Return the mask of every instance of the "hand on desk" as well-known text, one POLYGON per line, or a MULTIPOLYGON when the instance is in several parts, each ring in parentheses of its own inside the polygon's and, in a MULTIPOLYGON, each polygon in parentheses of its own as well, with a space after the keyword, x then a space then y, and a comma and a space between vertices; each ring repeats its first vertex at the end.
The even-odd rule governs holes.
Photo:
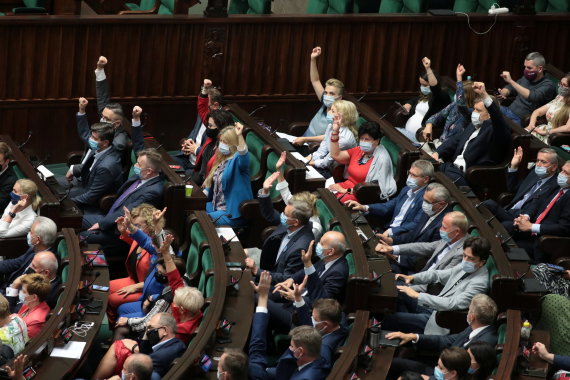
POLYGON ((533 344, 532 351, 532 352, 537 355, 542 359, 548 362, 548 363, 552 364, 554 360, 554 354, 548 352, 548 351, 543 343, 537 342, 533 344))
POLYGON ((386 232, 380 234, 376 234, 376 235, 380 240, 388 245, 392 245, 393 243, 393 238, 389 236, 388 231, 384 231, 386 232))
POLYGON ((399 291, 405 294, 411 298, 417 299, 418 297, 419 299, 419 293, 407 286, 397 286, 398 291, 399 291))
POLYGON ((416 334, 412 333, 395 332, 391 332, 391 333, 386 334, 386 338, 391 340, 394 339, 399 339, 401 340, 400 345, 403 345, 415 339, 416 339, 416 334))
POLYGON ((400 278, 407 284, 409 284, 413 282, 414 277, 410 275, 398 274, 395 275, 395 280, 397 280, 400 278))

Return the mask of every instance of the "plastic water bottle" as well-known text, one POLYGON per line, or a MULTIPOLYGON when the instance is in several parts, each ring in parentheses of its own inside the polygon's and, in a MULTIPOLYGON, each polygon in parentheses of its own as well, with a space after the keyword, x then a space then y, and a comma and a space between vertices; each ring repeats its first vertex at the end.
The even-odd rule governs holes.
POLYGON ((532 326, 530 322, 526 319, 522 326, 521 331, 521 343, 524 347, 525 346, 529 343, 532 326))

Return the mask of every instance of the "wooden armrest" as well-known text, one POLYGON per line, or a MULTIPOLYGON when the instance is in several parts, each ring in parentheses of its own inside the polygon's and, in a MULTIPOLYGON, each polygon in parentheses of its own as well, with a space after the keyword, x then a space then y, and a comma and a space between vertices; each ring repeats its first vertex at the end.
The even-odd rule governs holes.
POLYGON ((570 133, 555 133, 550 135, 548 139, 549 145, 553 146, 557 146, 559 147, 563 145, 570 145, 570 133))
POLYGON ((548 255, 548 262, 555 262, 559 258, 568 256, 568 252, 570 252, 570 237, 562 237, 547 235, 541 237, 539 245, 540 249, 548 255))
POLYGON ((361 183, 354 186, 353 192, 359 203, 364 204, 368 204, 384 202, 386 200, 381 200, 379 194, 380 189, 378 184, 374 183, 361 183))
POLYGON ((503 207, 507 205, 513 200, 514 196, 514 194, 513 193, 505 192, 499 195, 497 199, 497 203, 503 207))
POLYGON ((83 152, 81 151, 71 151, 73 152, 69 152, 66 159, 67 165, 69 166, 82 163, 81 162, 81 159, 83 155, 83 152))
POLYGON ((554 264, 557 265, 561 266, 568 270, 570 269, 570 257, 560 257, 554 261, 554 264))
POLYGON ((308 143, 308 150, 311 154, 312 153, 319 149, 320 143, 320 142, 312 142, 308 143))
POLYGON ((451 330, 450 334, 458 333, 464 330, 467 326, 466 320, 467 310, 460 310, 456 311, 440 311, 436 313, 436 323, 440 326, 451 330))
POLYGON ((268 227, 264 228, 261 234, 261 240, 264 241, 274 232, 277 227, 278 226, 270 226, 268 227))
POLYGON ((99 207, 100 209, 103 213, 103 215, 106 215, 111 208, 113 204, 117 198, 117 194, 110 194, 102 197, 99 202, 99 207))
POLYGON ((307 129, 309 125, 309 122, 294 122, 290 124, 289 124, 287 133, 291 135, 299 137, 300 136, 302 136, 307 129))

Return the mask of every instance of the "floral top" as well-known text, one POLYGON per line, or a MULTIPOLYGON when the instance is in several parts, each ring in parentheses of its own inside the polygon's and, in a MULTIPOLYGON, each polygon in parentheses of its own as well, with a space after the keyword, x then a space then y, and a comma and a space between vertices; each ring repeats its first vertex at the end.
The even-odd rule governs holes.
POLYGON ((4 326, 0 328, 0 341, 5 345, 9 346, 13 351, 15 356, 24 350, 25 346, 29 339, 28 334, 27 328, 26 324, 22 318, 16 314, 10 316, 11 319, 9 323, 4 326))

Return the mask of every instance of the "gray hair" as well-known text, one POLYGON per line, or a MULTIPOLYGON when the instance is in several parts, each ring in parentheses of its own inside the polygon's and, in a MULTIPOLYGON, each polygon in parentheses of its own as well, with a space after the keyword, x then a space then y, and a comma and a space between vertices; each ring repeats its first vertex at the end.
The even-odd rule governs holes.
POLYGON ((474 296, 471 302, 470 309, 473 313, 479 322, 484 325, 493 325, 498 311, 498 307, 493 299, 487 295, 482 293, 474 296))
POLYGON ((177 331, 177 326, 176 321, 172 315, 168 313, 158 313, 159 317, 159 324, 162 326, 168 327, 174 335, 177 331))
POLYGON ((537 66, 541 66, 544 67, 546 63, 545 60, 544 56, 541 53, 537 52, 531 52, 526 56, 525 60, 530 60, 534 62, 537 66))
POLYGON ((459 228, 460 231, 465 234, 468 230, 468 220, 466 216, 463 212, 457 211, 453 211, 448 213, 444 216, 448 216, 451 220, 451 225, 455 227, 459 228))
POLYGON ((558 156, 556 150, 555 150, 552 148, 543 148, 539 150, 538 153, 542 153, 550 155, 549 156, 549 160, 551 164, 555 164, 558 165, 558 156))
POLYGON ((303 225, 307 224, 309 220, 313 213, 313 209, 312 205, 311 205, 306 202, 298 200, 291 199, 288 203, 293 209, 291 217, 298 220, 303 225))
POLYGON ((43 244, 49 247, 49 246, 53 245, 56 239, 57 235, 57 227, 54 221, 46 217, 39 216, 34 219, 33 225, 34 225, 35 234, 39 236, 43 244))
POLYGON ((432 163, 426 160, 417 160, 413 162, 411 166, 419 169, 420 171, 420 176, 423 177, 429 176, 427 177, 433 178, 434 174, 434 168, 432 163))
POLYGON ((444 201, 449 204, 450 202, 451 204, 451 196, 448 190, 442 185, 438 183, 431 183, 426 187, 426 192, 428 192, 433 191, 434 201, 435 202, 440 202, 444 201))

